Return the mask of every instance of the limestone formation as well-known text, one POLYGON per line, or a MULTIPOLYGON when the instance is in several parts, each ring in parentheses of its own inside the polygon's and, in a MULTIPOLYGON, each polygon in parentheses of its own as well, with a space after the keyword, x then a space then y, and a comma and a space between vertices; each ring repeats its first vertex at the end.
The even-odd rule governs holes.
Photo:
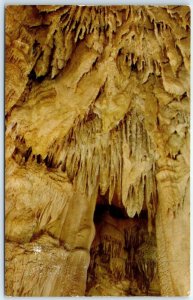
POLYGON ((189 294, 189 179, 190 87, 190 8, 186 6, 97 6, 19 5, 6 7, 5 107, 6 143, 5 162, 6 166, 5 201, 5 287, 7 296, 62 296, 91 295, 115 296, 142 295, 184 296, 189 294))

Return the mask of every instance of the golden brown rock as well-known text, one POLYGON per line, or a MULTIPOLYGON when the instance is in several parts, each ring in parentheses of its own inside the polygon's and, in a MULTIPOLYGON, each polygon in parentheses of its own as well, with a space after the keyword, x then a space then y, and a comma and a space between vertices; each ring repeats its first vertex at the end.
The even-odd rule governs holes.
POLYGON ((6 224, 5 228, 6 246, 6 294, 12 296, 129 295, 189 295, 189 140, 190 52, 190 11, 188 6, 77 6, 39 5, 35 6, 7 6, 6 11, 6 148, 6 224))

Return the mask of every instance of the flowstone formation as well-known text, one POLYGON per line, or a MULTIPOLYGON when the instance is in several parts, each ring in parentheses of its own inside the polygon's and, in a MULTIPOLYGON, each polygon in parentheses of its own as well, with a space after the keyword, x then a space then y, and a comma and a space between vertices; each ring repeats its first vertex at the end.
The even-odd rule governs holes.
POLYGON ((6 11, 6 74, 5 89, 6 145, 5 162, 6 166, 5 203, 5 283, 6 295, 17 296, 137 295, 185 296, 189 294, 189 184, 190 70, 190 8, 185 6, 68 6, 27 5, 23 6, 7 6, 6 11))

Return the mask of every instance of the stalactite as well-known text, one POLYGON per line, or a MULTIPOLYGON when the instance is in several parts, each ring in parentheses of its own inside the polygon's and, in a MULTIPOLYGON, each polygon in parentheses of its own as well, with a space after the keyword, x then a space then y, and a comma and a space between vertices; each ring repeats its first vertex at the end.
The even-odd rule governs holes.
POLYGON ((109 141, 109 137, 105 135, 101 140, 101 151, 99 151, 99 160, 101 163, 100 162, 99 179, 100 193, 101 195, 105 195, 107 191, 109 186, 110 172, 110 145, 108 145, 109 141))
POLYGON ((102 276, 116 282, 115 292, 121 285, 122 290, 119 294, 147 294, 156 272, 156 246, 148 238, 154 236, 156 225, 161 238, 157 235, 159 254, 159 269, 161 281, 168 284, 165 293, 174 289, 185 292, 185 288, 178 286, 177 266, 171 262, 171 270, 163 260, 172 258, 175 254, 170 242, 173 234, 177 251, 184 235, 179 238, 175 231, 175 223, 182 216, 181 227, 185 229, 183 211, 187 204, 186 196, 189 182, 189 119, 190 19, 190 9, 184 6, 165 6, 161 7, 147 6, 57 6, 33 6, 7 6, 6 11, 6 92, 6 158, 7 194, 6 198, 8 227, 6 234, 7 243, 18 253, 21 246, 25 251, 21 255, 22 264, 17 262, 19 254, 12 259, 8 258, 7 276, 9 295, 56 295, 84 294, 90 247, 94 235, 93 216, 95 206, 100 204, 108 208, 108 214, 97 229, 98 240, 91 248, 90 287, 95 284, 100 294, 102 276), (36 265, 40 254, 48 265, 43 280, 41 266, 36 265), (60 272, 56 271, 51 257, 57 252, 60 272), (54 251, 44 256, 44 249, 38 245, 46 243, 54 251), (170 270, 168 283, 161 277, 165 270, 170 270), (48 269, 53 273, 53 284, 49 285, 50 279, 48 269), (24 272, 27 265, 31 271, 24 272), (26 282, 30 282, 29 291, 26 282))
POLYGON ((108 235, 104 235, 102 242, 103 247, 103 251, 105 255, 106 254, 110 256, 110 258, 118 258, 120 255, 121 251, 123 247, 121 240, 118 240, 116 239, 112 236, 108 235))
MULTIPOLYGON (((91 112, 87 115, 83 121, 78 121, 76 126, 70 131, 64 142, 62 147, 58 148, 52 152, 52 160, 55 165, 62 161, 62 169, 67 171, 68 176, 71 181, 75 180, 77 186, 80 185, 87 195, 91 195, 98 185, 100 195, 104 195, 108 192, 108 198, 110 205, 116 195, 119 202, 125 206, 129 216, 132 217, 137 213, 139 215, 145 201, 149 212, 150 221, 152 216, 151 212, 152 200, 154 197, 156 187, 155 186, 154 173, 141 170, 137 176, 131 178, 132 170, 128 166, 134 161, 138 163, 146 161, 145 152, 147 157, 154 147, 151 142, 143 125, 143 120, 135 111, 126 115, 122 121, 109 133, 102 133, 102 123, 100 118, 91 112), (136 150, 140 147, 141 151, 136 150), (64 156, 62 157, 61 152, 64 156)), ((152 167, 154 163, 152 160, 152 167)))

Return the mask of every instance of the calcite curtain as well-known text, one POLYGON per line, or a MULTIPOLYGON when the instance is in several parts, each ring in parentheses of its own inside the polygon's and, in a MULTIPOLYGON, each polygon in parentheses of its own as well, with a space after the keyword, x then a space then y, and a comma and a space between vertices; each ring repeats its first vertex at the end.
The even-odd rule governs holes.
POLYGON ((190 81, 190 8, 186 6, 100 6, 17 5, 5 7, 6 22, 5 33, 6 54, 5 59, 5 140, 6 144, 5 159, 5 293, 9 296, 63 296, 90 295, 117 296, 144 295, 183 296, 189 295, 189 197, 189 175, 190 81))

